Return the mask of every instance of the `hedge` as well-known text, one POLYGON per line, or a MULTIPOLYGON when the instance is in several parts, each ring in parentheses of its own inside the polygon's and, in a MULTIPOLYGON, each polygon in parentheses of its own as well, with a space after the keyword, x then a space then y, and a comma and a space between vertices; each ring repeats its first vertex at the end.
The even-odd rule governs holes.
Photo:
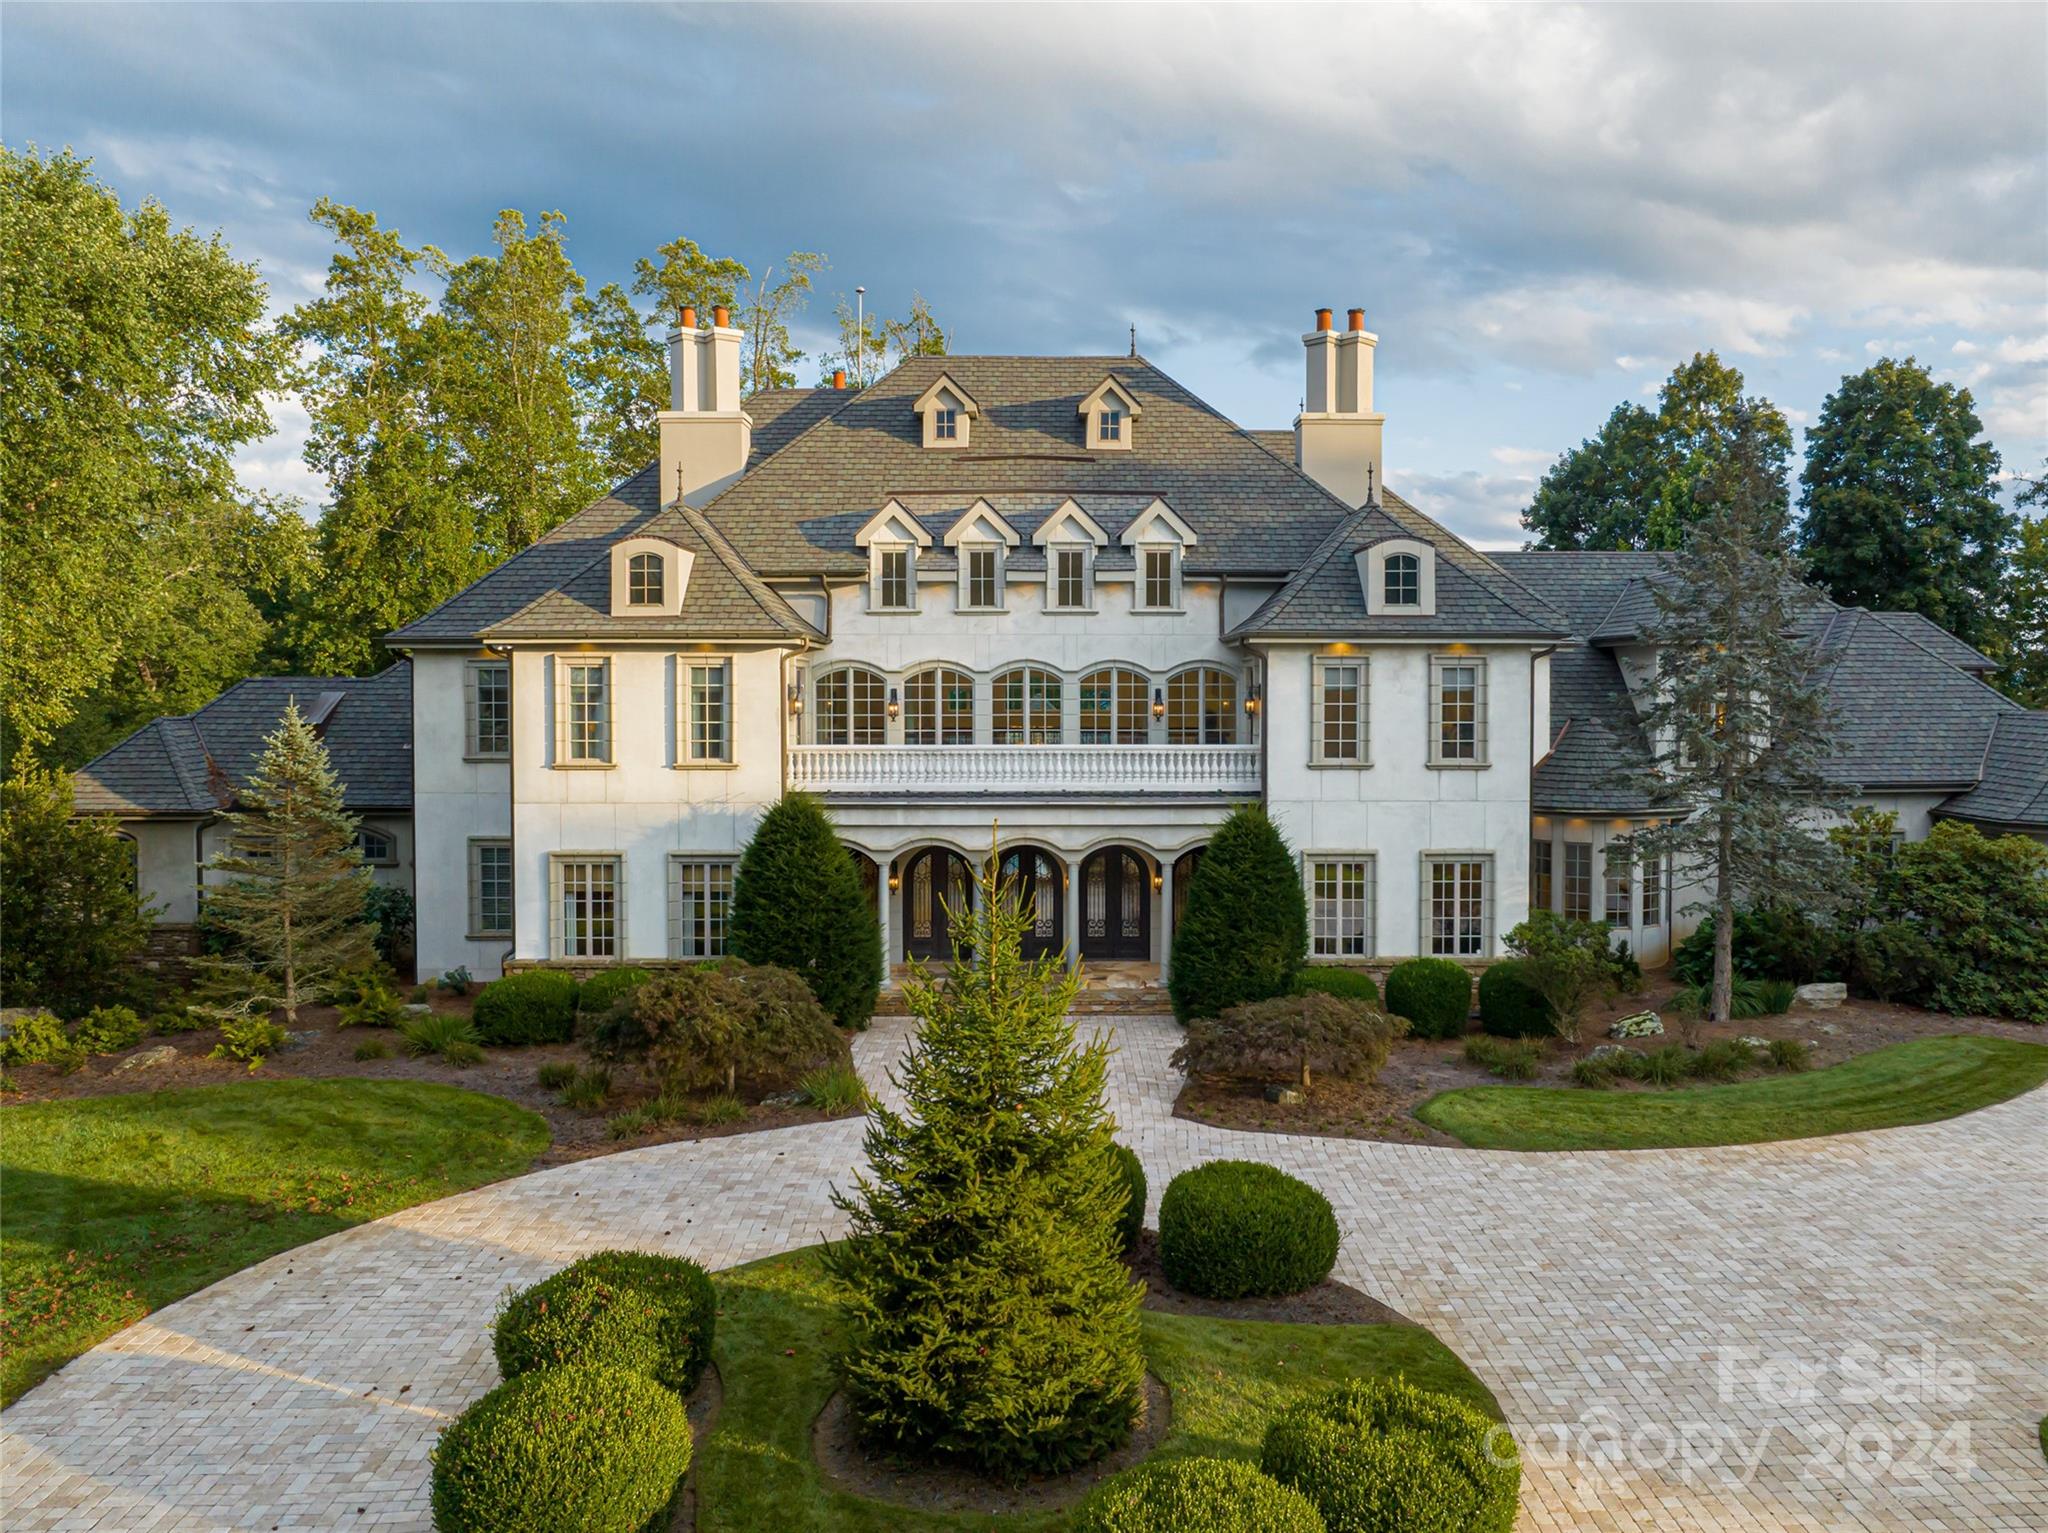
POLYGON ((1297 1293, 1322 1281, 1332 1269, 1339 1244, 1338 1227, 1329 1200, 1314 1187, 1263 1163, 1220 1159, 1181 1173, 1170 1183, 1162 1199, 1159 1220, 1161 1266, 1168 1283, 1183 1292, 1221 1300, 1297 1293))
POLYGON ((1295 993, 1323 993, 1345 999, 1362 1000, 1379 1010, 1381 1003, 1381 992, 1371 973, 1364 970, 1328 965, 1312 965, 1304 968, 1296 978, 1295 993))
POLYGON ((1301 1493, 1281 1485, 1247 1461, 1193 1457, 1145 1464, 1110 1481, 1084 1502, 1072 1525, 1072 1533, 1325 1533, 1324 1519, 1301 1493))
POLYGON ((1515 1039, 1550 1035, 1556 1030, 1548 1002, 1524 977, 1524 960, 1505 960, 1492 965, 1482 974, 1478 986, 1478 1000, 1482 1030, 1492 1036, 1515 1039))
POLYGON ((532 970, 509 975, 486 985, 476 999, 471 1020, 478 1038, 486 1044, 502 1046, 568 1042, 573 1034, 579 989, 572 975, 560 970, 532 970))
POLYGON ((542 1369, 513 1378, 469 1407, 443 1434, 432 1455, 432 1508, 438 1533, 639 1533, 668 1505, 691 1460, 692 1437, 684 1405, 674 1394, 642 1376, 616 1369, 571 1366, 542 1369))
POLYGON ((1386 1010, 1410 1020, 1412 1036, 1435 1039, 1452 1038, 1464 1033, 1472 1005, 1472 979, 1466 970, 1451 959, 1414 958, 1396 965, 1388 975, 1385 992, 1386 1010))
POLYGON ((537 1369, 566 1365, 602 1366, 645 1375, 681 1396, 694 1388, 709 1359, 715 1323, 715 1299, 708 1273, 692 1260, 644 1252, 604 1251, 592 1254, 510 1297, 501 1309, 492 1336, 501 1372, 509 1379, 537 1369))
POLYGON ((1129 1195, 1118 1225, 1118 1253, 1126 1253, 1134 1248, 1142 1230, 1148 1193, 1147 1179, 1138 1155, 1126 1145, 1112 1143, 1111 1152, 1122 1181, 1129 1195))
POLYGON ((581 984, 577 997, 577 1012, 584 1017, 595 1017, 607 1012, 618 999, 633 992, 652 977, 649 971, 640 967, 627 966, 599 971, 581 984))
POLYGON ((1491 1446, 1513 1452, 1506 1430, 1464 1402, 1393 1379, 1352 1379, 1319 1396, 1290 1407, 1267 1425, 1259 1467, 1280 1483, 1299 1490, 1317 1507, 1330 1533, 1510 1533, 1517 1511, 1519 1463, 1512 1455, 1497 1463, 1491 1446))

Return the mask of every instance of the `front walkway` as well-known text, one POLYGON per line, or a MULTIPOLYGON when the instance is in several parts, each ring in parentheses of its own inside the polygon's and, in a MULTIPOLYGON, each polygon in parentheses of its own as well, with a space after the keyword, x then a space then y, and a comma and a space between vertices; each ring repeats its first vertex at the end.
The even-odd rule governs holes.
MULTIPOLYGON (((2048 1525, 2048 1477, 2035 1436, 2048 1388, 2048 1090, 1948 1123, 1841 1138, 1719 1150, 1529 1155, 1230 1133, 1172 1118, 1171 1020, 1121 1019, 1112 1102, 1158 1193, 1174 1170, 1220 1155, 1266 1159, 1318 1183, 1337 1205, 1346 1235, 1338 1273, 1437 1331, 1497 1392, 1527 1453, 1522 1528, 1549 1530, 2037 1530, 2048 1525)), ((723 1266, 810 1242, 839 1228, 825 1193, 859 1162, 857 1120, 642 1150, 576 1163, 427 1205, 271 1259, 163 1310, 85 1355, 24 1397, 4 1417, 4 1522, 9 1530, 428 1528, 426 1456, 444 1422, 497 1379, 486 1333, 499 1295, 599 1246, 655 1247, 723 1266)), ((858 1043, 871 1081, 901 1046, 907 1024, 892 1019, 858 1043)))

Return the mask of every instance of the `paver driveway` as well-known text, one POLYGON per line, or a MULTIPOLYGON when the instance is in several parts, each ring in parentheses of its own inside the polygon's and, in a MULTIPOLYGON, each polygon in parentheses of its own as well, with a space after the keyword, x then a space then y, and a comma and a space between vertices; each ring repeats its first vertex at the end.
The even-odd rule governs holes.
MULTIPOLYGON (((1171 1021, 1124 1019, 1112 1082, 1114 1109, 1159 1191, 1172 1171, 1220 1155, 1267 1159, 1319 1184, 1336 1203, 1347 1234, 1338 1273, 1432 1327, 1495 1388, 1526 1450, 1524 1529, 1965 1529, 2031 1533, 2048 1527, 2048 1475, 2034 1437, 2048 1389, 2048 1089, 1949 1123, 1839 1138, 1716 1150, 1524 1155, 1229 1133, 1172 1119, 1171 1021)), ((554 1169, 417 1208, 266 1261, 164 1310, 106 1342, 25 1396, 4 1417, 5 1526, 13 1533, 42 1529, 426 1528, 426 1455, 445 1420, 496 1381, 485 1332, 500 1293, 603 1245, 666 1249, 721 1266, 807 1243, 838 1228, 825 1192, 859 1161, 859 1124, 843 1122, 626 1153, 554 1169)), ((859 1040, 860 1063, 872 1081, 902 1045, 905 1023, 892 1022, 859 1040)))

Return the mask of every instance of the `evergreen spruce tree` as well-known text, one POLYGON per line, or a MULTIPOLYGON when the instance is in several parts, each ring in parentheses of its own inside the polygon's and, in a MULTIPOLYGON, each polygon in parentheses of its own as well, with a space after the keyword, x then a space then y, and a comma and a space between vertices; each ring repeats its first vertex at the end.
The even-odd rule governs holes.
POLYGON ((752 964, 777 964, 801 974, 817 999, 842 1027, 864 1028, 872 1016, 880 987, 882 960, 879 924, 855 865, 819 801, 808 794, 788 793, 763 817, 740 860, 735 881, 729 928, 729 951, 752 964))
POLYGON ((841 1376, 861 1437, 878 1450, 935 1456, 1007 1478, 1067 1469, 1099 1458, 1126 1439, 1141 1410, 1143 1373, 1138 1307, 1142 1292, 1118 1260, 1126 1189, 1112 1154, 1114 1125, 1102 1101, 1109 1045, 1101 1038, 1079 1047, 1068 1011, 1076 981, 1052 954, 1027 963, 1020 954, 1027 923, 1011 885, 997 885, 994 854, 982 870, 975 909, 953 913, 956 957, 941 983, 915 970, 907 996, 919 1026, 898 1078, 909 1112, 874 1108, 864 1145, 870 1168, 836 1203, 850 1217, 850 1235, 825 1257, 852 1326, 841 1376))
POLYGON ((1640 716, 1642 729, 1662 748, 1650 772, 1638 782, 1665 819, 1616 843, 1627 855, 1668 858, 1676 884, 1705 887, 1716 926, 1711 1010, 1716 1018, 1730 1016, 1734 914, 1738 901, 1808 908, 1831 905, 1838 891, 1839 855, 1815 822, 1844 807, 1842 790, 1823 769, 1834 748, 1827 698, 1815 673, 1811 602, 1786 544, 1783 481, 1775 459, 1775 434, 1746 419, 1743 407, 1726 454, 1703 475, 1694 495, 1702 513, 1690 526, 1684 552, 1667 559, 1665 578, 1651 586, 1657 612, 1646 635, 1659 653, 1657 684, 1640 716))
POLYGON ((293 702, 267 741, 257 767, 229 815, 228 845, 207 866, 226 880, 205 890, 205 917, 227 937, 227 952, 201 965, 205 1010, 231 1021, 282 1009, 288 1023, 296 1023, 299 1007, 320 999, 336 976, 375 963, 374 928, 364 913, 371 877, 356 846, 357 820, 343 809, 343 795, 324 746, 293 702))
POLYGON ((1248 805, 1233 812, 1213 836, 1194 874, 1173 946, 1168 990, 1176 1016, 1181 1022, 1220 1015, 1227 1007, 1290 993, 1302 965, 1307 945, 1307 909, 1296 861, 1283 836, 1262 807, 1248 805))

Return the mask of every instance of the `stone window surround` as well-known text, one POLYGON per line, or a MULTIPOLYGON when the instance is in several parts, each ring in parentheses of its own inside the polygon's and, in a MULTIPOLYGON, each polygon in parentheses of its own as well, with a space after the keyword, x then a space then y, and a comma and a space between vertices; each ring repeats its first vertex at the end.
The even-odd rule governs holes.
MULTIPOLYGON (((1308 906, 1310 933, 1308 963, 1342 963, 1369 960, 1378 954, 1378 901, 1377 854, 1373 851, 1316 849, 1300 853, 1304 895, 1308 906), (1357 953, 1319 951, 1318 944, 1323 934, 1317 931, 1317 899, 1316 878, 1318 866, 1363 863, 1362 915, 1363 919, 1363 950, 1357 953)), ((1341 903, 1335 919, 1342 920, 1341 903)))

